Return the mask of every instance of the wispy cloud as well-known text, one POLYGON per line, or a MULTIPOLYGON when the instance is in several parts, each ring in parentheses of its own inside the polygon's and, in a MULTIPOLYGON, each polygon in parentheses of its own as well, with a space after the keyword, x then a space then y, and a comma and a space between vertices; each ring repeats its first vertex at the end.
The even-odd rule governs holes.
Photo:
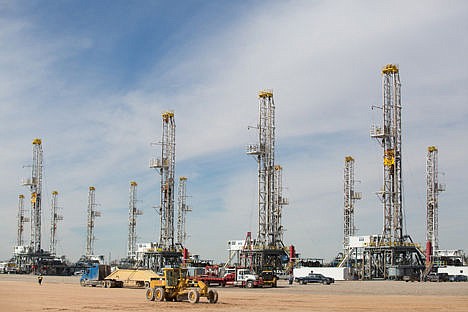
MULTIPOLYGON (((374 193, 381 186, 381 150, 368 137, 369 124, 380 116, 369 108, 381 102, 380 67, 391 62, 400 64, 403 88, 404 161, 408 232, 422 242, 425 228, 424 190, 425 148, 429 145, 439 145, 441 171, 446 171, 448 190, 441 198, 441 244, 447 248, 468 248, 455 238, 466 235, 466 230, 451 220, 449 211, 461 218, 466 218, 462 205, 463 186, 467 176, 462 143, 467 132, 467 44, 466 37, 468 6, 462 2, 428 2, 422 7, 420 3, 390 2, 271 2, 266 5, 230 6, 235 15, 215 5, 197 8, 195 18, 173 20, 163 17, 161 12, 174 12, 166 7, 157 7, 158 11, 131 9, 126 16, 123 6, 112 9, 100 19, 85 10, 82 19, 49 16, 56 22, 46 22, 44 11, 37 17, 27 10, 9 11, 0 16, 0 40, 7 43, 0 47, 0 102, 2 143, 0 193, 1 217, 4 222, 0 234, 4 240, 0 248, 1 258, 10 256, 15 236, 16 195, 21 189, 16 182, 23 173, 20 165, 29 161, 31 140, 38 135, 44 139, 47 192, 59 189, 65 217, 60 232, 64 253, 76 259, 84 248, 88 185, 96 185, 96 198, 102 205, 103 217, 97 221, 97 251, 123 257, 125 248, 129 180, 137 180, 141 207, 146 212, 137 225, 141 240, 157 239, 156 216, 152 207, 159 201, 159 178, 147 166, 149 158, 160 152, 149 144, 160 139, 160 112, 167 109, 175 110, 177 127, 177 175, 188 175, 193 212, 188 215, 189 248, 203 257, 224 260, 227 239, 242 239, 248 229, 256 233, 256 164, 243 153, 244 146, 256 140, 254 132, 246 129, 257 122, 257 90, 273 88, 277 107, 278 160, 283 166, 290 206, 284 210, 285 244, 296 244, 303 255, 330 258, 340 249, 342 228, 342 175, 343 157, 351 153, 356 159, 356 172, 365 198, 358 204, 356 220, 361 234, 380 232, 381 206, 374 193), (166 24, 168 31, 155 31, 156 42, 148 30, 163 29, 166 24), (206 235, 207 226, 215 235, 206 235), (112 25, 127 25, 114 30, 112 25), (91 26, 80 28, 87 20, 91 26), (207 28, 203 20, 210 20, 207 28)), ((50 12, 71 14, 70 10, 60 6, 50 12)))

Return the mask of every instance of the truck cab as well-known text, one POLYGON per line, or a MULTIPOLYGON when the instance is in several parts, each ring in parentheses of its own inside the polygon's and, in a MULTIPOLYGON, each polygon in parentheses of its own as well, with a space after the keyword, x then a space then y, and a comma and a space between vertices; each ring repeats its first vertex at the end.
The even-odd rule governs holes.
POLYGON ((95 264, 94 265, 85 269, 80 279, 80 285, 83 286, 100 287, 111 288, 118 287, 122 287, 123 283, 121 281, 117 281, 112 279, 105 279, 111 273, 111 269, 109 265, 95 264))
POLYGON ((227 283, 230 282, 235 286, 245 287, 249 288, 258 287, 263 285, 263 280, 257 275, 246 268, 237 268, 234 273, 231 273, 225 277, 227 283))

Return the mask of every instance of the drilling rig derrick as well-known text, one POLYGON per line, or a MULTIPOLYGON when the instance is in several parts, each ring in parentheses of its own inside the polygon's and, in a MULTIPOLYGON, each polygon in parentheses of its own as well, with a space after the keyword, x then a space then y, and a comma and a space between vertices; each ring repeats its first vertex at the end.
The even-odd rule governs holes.
POLYGON ((176 266, 181 264, 182 250, 180 245, 175 242, 174 219, 174 197, 175 189, 174 185, 175 169, 175 123, 174 112, 170 111, 162 112, 162 129, 161 154, 161 158, 154 158, 150 160, 150 167, 159 171, 160 177, 160 204, 158 208, 160 219, 160 234, 159 241, 153 250, 145 252, 143 258, 144 265, 157 271, 161 268, 167 266, 176 266))
POLYGON ((245 263, 244 266, 249 266, 257 272, 260 272, 266 268, 277 270, 283 270, 283 265, 282 261, 287 254, 283 241, 283 234, 284 230, 281 222, 283 206, 288 204, 287 199, 283 197, 282 190, 282 167, 275 164, 275 104, 273 98, 273 93, 271 90, 259 91, 259 119, 256 128, 258 132, 258 144, 254 144, 248 145, 246 153, 255 157, 258 165, 258 227, 257 240, 251 241, 250 231, 248 236, 249 242, 241 252, 241 259, 249 259, 249 264, 245 263))
POLYGON ((377 139, 383 150, 383 185, 381 190, 377 193, 383 205, 383 225, 382 234, 374 237, 368 247, 364 248, 362 278, 367 279, 381 278, 388 279, 401 279, 405 277, 418 278, 424 269, 422 253, 417 245, 413 243, 410 236, 405 233, 403 216, 402 163, 401 92, 401 86, 398 65, 388 64, 382 70, 383 104, 381 108, 383 113, 382 117, 383 121, 382 126, 371 126, 371 137, 377 139))
POLYGON ((41 204, 43 158, 42 143, 41 139, 35 138, 32 143, 33 145, 33 160, 31 174, 31 178, 23 179, 22 184, 29 187, 31 195, 30 197, 31 201, 31 235, 30 248, 31 254, 38 254, 42 253, 41 242, 41 219, 42 217, 41 204))
POLYGON ((52 194, 51 209, 51 227, 50 238, 49 251, 51 255, 56 255, 57 237, 57 229, 58 221, 62 221, 63 220, 63 216, 59 214, 58 199, 57 201, 58 196, 58 192, 53 190, 52 194))
POLYGON ((187 196, 186 187, 187 177, 181 176, 183 177, 179 177, 178 194, 178 207, 177 230, 177 243, 181 246, 185 246, 185 242, 187 238, 186 223, 186 216, 187 212, 192 212, 191 207, 187 205, 187 196))
POLYGON ((94 243, 96 239, 94 233, 95 221, 96 217, 101 217, 101 212, 97 211, 96 208, 97 205, 95 199, 95 189, 94 185, 89 187, 88 198, 87 221, 87 230, 86 253, 86 257, 91 258, 94 254, 94 243))
POLYGON ((136 261, 137 236, 136 231, 137 216, 144 214, 142 211, 137 209, 137 182, 131 180, 130 184, 129 197, 129 227, 128 240, 127 259, 132 262, 136 261))
POLYGON ((427 148, 426 169, 426 194, 427 192, 426 200, 426 266, 431 265, 438 249, 439 249, 438 227, 439 193, 445 190, 445 185, 440 183, 439 182, 438 159, 438 148, 435 146, 430 146, 427 148))

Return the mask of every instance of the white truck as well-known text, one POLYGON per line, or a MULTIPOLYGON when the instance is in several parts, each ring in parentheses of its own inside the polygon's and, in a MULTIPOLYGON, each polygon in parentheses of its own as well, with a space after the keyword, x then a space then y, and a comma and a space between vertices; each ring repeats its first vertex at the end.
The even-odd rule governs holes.
POLYGON ((237 268, 230 272, 226 273, 224 277, 226 285, 231 285, 241 287, 251 288, 256 287, 261 287, 263 284, 263 280, 258 275, 251 272, 250 269, 244 268, 237 268))

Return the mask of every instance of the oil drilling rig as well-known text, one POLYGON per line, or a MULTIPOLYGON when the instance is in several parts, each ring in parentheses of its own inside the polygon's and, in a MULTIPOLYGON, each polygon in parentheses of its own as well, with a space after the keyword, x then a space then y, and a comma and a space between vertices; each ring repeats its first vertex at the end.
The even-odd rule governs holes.
POLYGON ((52 193, 51 210, 51 223, 50 238, 49 251, 51 255, 56 255, 57 237, 57 228, 58 222, 63 220, 63 216, 59 214, 58 199, 58 191, 53 191, 52 193))
POLYGON ((281 223, 281 219, 283 206, 288 204, 287 199, 283 197, 282 190, 282 167, 275 163, 275 107, 272 90, 259 91, 259 117, 257 127, 252 127, 258 130, 258 144, 254 144, 248 145, 246 153, 255 157, 258 165, 258 231, 256 240, 252 240, 250 232, 247 235, 244 247, 241 251, 241 262, 245 267, 249 267, 258 272, 268 269, 279 270, 283 270, 283 259, 287 258, 288 254, 283 242, 283 233, 284 229, 281 223))
POLYGON ((445 186, 439 183, 438 160, 438 150, 436 146, 430 146, 427 148, 426 169, 426 235, 426 267, 432 266, 436 253, 439 248, 438 229, 438 223, 439 193, 445 190, 445 186))
POLYGON ((24 195, 20 193, 18 202, 17 231, 17 242, 16 246, 23 246, 24 244, 24 240, 23 236, 24 230, 24 223, 30 222, 30 218, 25 216, 26 210, 25 212, 24 203, 24 195))
POLYGON ((33 160, 31 168, 31 177, 22 179, 22 185, 28 187, 30 191, 30 201, 31 205, 30 218, 25 217, 24 202, 24 195, 19 195, 18 220, 18 237, 17 246, 15 246, 15 261, 19 272, 27 272, 34 271, 40 267, 40 258, 49 255, 42 250, 41 241, 41 221, 42 217, 41 204, 43 158, 42 143, 41 139, 35 138, 32 143, 33 147, 33 160), (29 221, 31 222, 30 230, 30 242, 27 246, 22 237, 24 230, 24 223, 29 221))
POLYGON ((344 211, 343 228, 343 257, 339 265, 341 267, 345 264, 349 264, 349 262, 353 252, 353 248, 351 248, 350 243, 350 237, 356 235, 355 216, 355 204, 356 200, 360 200, 362 197, 361 193, 355 191, 355 180, 354 167, 355 161, 352 156, 345 156, 344 177, 344 211))
POLYGON ((186 187, 187 177, 182 176, 179 177, 178 192, 178 207, 177 230, 177 243, 182 246, 185 246, 185 243, 188 236, 186 229, 186 216, 187 212, 192 212, 191 207, 187 205, 187 194, 186 187))
POLYGON ((150 160, 150 167, 159 171, 161 180, 160 191, 160 203, 158 210, 160 217, 160 234, 159 241, 154 248, 145 252, 143 256, 143 265, 148 268, 158 271, 163 267, 180 265, 182 256, 183 247, 175 242, 174 227, 174 201, 175 153, 175 125, 174 112, 167 111, 162 113, 162 129, 161 154, 161 158, 154 158, 150 160))
POLYGON ((136 262, 136 249, 137 245, 136 241, 137 239, 136 230, 136 226, 137 216, 144 214, 142 211, 137 209, 137 182, 131 180, 130 184, 129 197, 129 228, 127 250, 127 260, 131 262, 136 262))
POLYGON ((407 234, 404 228, 402 180, 402 176, 401 105, 401 86, 398 65, 389 64, 382 69, 383 99, 383 106, 379 107, 383 113, 383 126, 371 126, 371 137, 377 139, 383 150, 383 188, 377 193, 383 205, 383 226, 382 235, 374 237, 368 246, 364 248, 363 261, 363 279, 381 278, 388 279, 400 279, 406 276, 418 278, 424 268, 422 253, 407 234))
POLYGON ((56 246, 57 240, 56 235, 57 225, 58 221, 63 220, 62 216, 58 214, 57 199, 58 192, 54 191, 52 194, 51 219, 51 227, 49 251, 43 250, 41 239, 42 203, 43 163, 42 139, 37 138, 32 141, 33 149, 33 159, 31 167, 31 177, 22 179, 22 185, 27 186, 30 191, 30 201, 31 205, 30 218, 25 216, 24 200, 25 196, 19 194, 17 241, 14 252, 14 256, 17 273, 29 273, 58 275, 67 274, 67 266, 62 260, 57 258, 56 253, 56 246), (24 229, 24 223, 30 222, 30 240, 29 244, 23 239, 24 229))
POLYGON ((94 245, 95 239, 94 231, 95 221, 96 217, 101 217, 101 212, 96 210, 97 205, 95 199, 95 189, 94 185, 89 187, 88 197, 87 220, 87 233, 86 248, 86 252, 85 257, 90 260, 94 255, 94 245))
POLYGON ((43 156, 42 145, 42 141, 37 138, 33 140, 33 161, 32 165, 31 178, 23 179, 23 185, 30 188, 31 197, 31 236, 30 251, 32 255, 39 255, 42 253, 41 242, 41 220, 42 214, 41 205, 42 195, 41 197, 42 189, 43 156))

